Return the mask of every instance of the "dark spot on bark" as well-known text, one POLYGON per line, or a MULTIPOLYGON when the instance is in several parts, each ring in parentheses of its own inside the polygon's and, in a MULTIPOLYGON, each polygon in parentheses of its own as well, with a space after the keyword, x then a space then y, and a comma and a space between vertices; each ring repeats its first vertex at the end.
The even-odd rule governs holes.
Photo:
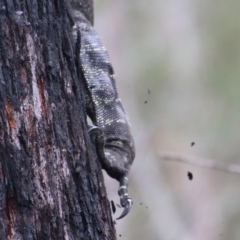
POLYGON ((113 214, 116 212, 116 208, 114 202, 115 201, 111 201, 111 205, 113 214))
POLYGON ((52 102, 51 106, 53 111, 56 111, 57 108, 54 102, 53 104, 52 102))

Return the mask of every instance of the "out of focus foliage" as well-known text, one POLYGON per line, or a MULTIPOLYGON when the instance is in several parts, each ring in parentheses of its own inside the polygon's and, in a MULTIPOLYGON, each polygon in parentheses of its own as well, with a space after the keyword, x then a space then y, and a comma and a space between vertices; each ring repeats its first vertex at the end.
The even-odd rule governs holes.
MULTIPOLYGON (((155 240, 162 239, 193 240, 239 240, 240 232, 239 224, 240 216, 240 176, 225 172, 221 172, 211 169, 205 169, 181 163, 167 162, 162 161, 158 156, 160 152, 167 151, 192 155, 213 159, 217 162, 232 163, 240 164, 240 13, 240 1, 212 1, 171 0, 167 1, 152 0, 148 1, 130 0, 95 0, 95 27, 102 37, 109 52, 117 74, 119 92, 126 110, 129 114, 136 142, 137 156, 130 174, 130 192, 134 200, 134 206, 130 216, 117 224, 117 232, 122 235, 122 239, 155 240), (187 175, 189 170, 193 175, 193 180, 189 181, 187 175), (196 144, 191 147, 193 140, 196 144)), ((116 189, 112 187, 109 180, 109 197, 115 199, 116 189)))

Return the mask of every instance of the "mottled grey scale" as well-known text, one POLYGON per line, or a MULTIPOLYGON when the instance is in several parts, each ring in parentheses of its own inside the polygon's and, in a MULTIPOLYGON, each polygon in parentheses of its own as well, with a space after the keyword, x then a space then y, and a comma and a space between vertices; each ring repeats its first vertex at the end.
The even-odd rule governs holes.
POLYGON ((134 158, 134 146, 132 136, 130 130, 130 126, 128 118, 123 108, 117 92, 114 73, 109 56, 98 35, 94 29, 90 28, 91 29, 81 31, 81 46, 85 46, 80 49, 80 57, 83 71, 87 84, 87 85, 92 97, 93 105, 94 109, 92 109, 94 118, 93 123, 102 129, 103 132, 106 139, 106 147, 111 145, 124 147, 127 155, 126 161, 131 164, 134 158))
POLYGON ((81 46, 75 48, 81 50, 77 53, 81 69, 85 82, 85 97, 87 112, 94 125, 89 131, 91 135, 95 135, 96 150, 102 165, 109 175, 119 181, 120 185, 118 192, 121 204, 124 210, 119 219, 125 216, 130 210, 132 205, 132 201, 127 192, 128 186, 128 180, 127 176, 131 165, 135 156, 134 142, 131 134, 129 120, 123 108, 117 92, 114 71, 108 54, 99 36, 93 28, 93 11, 92 0, 70 0, 74 18, 75 24, 72 32, 75 42, 81 46))

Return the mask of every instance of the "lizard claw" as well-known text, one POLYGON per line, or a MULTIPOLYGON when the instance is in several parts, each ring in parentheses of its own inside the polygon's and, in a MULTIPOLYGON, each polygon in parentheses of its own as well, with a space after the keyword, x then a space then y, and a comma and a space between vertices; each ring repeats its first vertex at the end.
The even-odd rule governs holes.
POLYGON ((126 216, 130 211, 133 204, 133 203, 127 192, 128 186, 128 178, 125 176, 121 178, 119 182, 120 182, 120 187, 118 191, 118 193, 120 197, 120 201, 121 205, 124 209, 122 213, 116 220, 118 220, 126 216))
POLYGON ((104 137, 103 131, 97 126, 88 126, 88 131, 93 140, 94 142, 95 140, 95 145, 97 154, 101 161, 104 161, 105 158, 104 147, 105 142, 104 137))
POLYGON ((102 137, 100 136, 104 134, 103 133, 101 129, 97 126, 89 126, 88 124, 88 131, 91 136, 93 136, 102 137))
POLYGON ((130 211, 133 204, 133 203, 130 197, 126 196, 128 197, 123 196, 123 198, 121 200, 121 204, 124 209, 122 213, 116 220, 118 220, 126 216, 130 211))

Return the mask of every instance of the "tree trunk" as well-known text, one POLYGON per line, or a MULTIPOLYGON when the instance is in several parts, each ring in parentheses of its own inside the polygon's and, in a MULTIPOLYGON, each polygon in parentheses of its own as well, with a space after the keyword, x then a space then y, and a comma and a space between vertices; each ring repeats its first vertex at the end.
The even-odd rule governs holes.
POLYGON ((100 163, 96 156, 94 149, 87 132, 86 114, 83 98, 83 85, 79 67, 76 63, 73 40, 71 35, 72 21, 67 0, 0 0, 0 163, 0 240, 11 239, 85 239, 116 239, 115 230, 111 215, 109 202, 107 198, 100 163))

